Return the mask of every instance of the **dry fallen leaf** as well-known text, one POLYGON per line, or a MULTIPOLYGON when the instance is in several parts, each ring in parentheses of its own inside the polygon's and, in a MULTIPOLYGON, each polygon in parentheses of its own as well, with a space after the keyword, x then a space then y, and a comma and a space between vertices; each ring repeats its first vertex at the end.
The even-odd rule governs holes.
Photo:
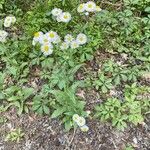
POLYGON ((76 95, 84 99, 85 99, 85 95, 84 97, 85 92, 82 90, 80 90, 76 95))

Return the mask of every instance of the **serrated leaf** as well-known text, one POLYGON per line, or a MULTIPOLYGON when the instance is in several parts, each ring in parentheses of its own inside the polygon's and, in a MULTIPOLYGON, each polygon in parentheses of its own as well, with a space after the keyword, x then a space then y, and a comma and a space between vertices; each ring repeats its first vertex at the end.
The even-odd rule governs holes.
POLYGON ((65 111, 64 108, 60 108, 60 107, 56 109, 52 114, 51 118, 55 118, 61 115, 63 115, 61 114, 65 111))
POLYGON ((49 107, 45 105, 44 104, 43 109, 44 113, 49 115, 50 113, 49 107))

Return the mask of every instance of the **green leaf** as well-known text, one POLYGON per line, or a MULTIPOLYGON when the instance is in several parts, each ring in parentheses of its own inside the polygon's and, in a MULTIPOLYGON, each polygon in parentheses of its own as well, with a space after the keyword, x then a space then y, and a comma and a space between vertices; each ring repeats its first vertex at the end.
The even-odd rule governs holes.
POLYGON ((60 82, 59 80, 58 87, 61 89, 65 88, 66 85, 67 87, 66 82, 65 80, 61 80, 60 82))
POLYGON ((145 12, 150 13, 150 7, 146 7, 145 10, 145 12))
POLYGON ((115 84, 118 85, 120 84, 120 77, 121 76, 117 75, 114 80, 115 84))
POLYGON ((107 91, 108 91, 106 86, 104 84, 101 88, 103 93, 107 93, 107 91))
POLYGON ((13 67, 9 67, 9 71, 12 75, 16 76, 14 75, 17 75, 17 68, 13 67))
POLYGON ((19 97, 17 96, 13 96, 9 98, 8 101, 15 101, 19 99, 19 97))
POLYGON ((1 91, 0 93, 0 100, 4 99, 5 97, 5 96, 1 91))
POLYGON ((33 94, 34 89, 32 88, 25 88, 24 90, 23 88, 24 98, 25 99, 26 99, 31 95, 33 94))
POLYGON ((123 74, 121 74, 121 76, 123 80, 123 81, 127 81, 127 76, 123 74))
POLYGON ((59 107, 53 112, 53 113, 51 117, 51 118, 55 118, 61 115, 62 115, 62 113, 66 110, 62 107, 63 108, 59 107))
POLYGON ((126 16, 132 16, 132 14, 133 14, 131 10, 125 10, 126 16))
POLYGON ((43 108, 44 113, 46 114, 50 114, 50 111, 48 106, 44 105, 43 108))
POLYGON ((42 62, 42 68, 48 68, 49 69, 53 67, 54 59, 52 58, 47 58, 43 61, 42 62))
POLYGON ((71 122, 70 121, 66 121, 65 124, 65 130, 68 131, 72 128, 71 122))

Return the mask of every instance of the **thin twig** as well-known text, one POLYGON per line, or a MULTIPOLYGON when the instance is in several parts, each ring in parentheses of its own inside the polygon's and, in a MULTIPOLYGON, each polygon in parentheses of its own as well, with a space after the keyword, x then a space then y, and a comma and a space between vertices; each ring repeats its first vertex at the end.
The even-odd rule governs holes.
POLYGON ((76 131, 76 128, 74 128, 73 136, 72 137, 69 143, 69 147, 71 145, 74 139, 76 131))
POLYGON ((117 147, 113 139, 111 139, 115 149, 117 149, 117 147))
POLYGON ((76 132, 76 128, 74 128, 73 136, 72 137, 68 145, 65 149, 66 150, 67 150, 67 147, 68 149, 71 145, 74 139, 76 132))

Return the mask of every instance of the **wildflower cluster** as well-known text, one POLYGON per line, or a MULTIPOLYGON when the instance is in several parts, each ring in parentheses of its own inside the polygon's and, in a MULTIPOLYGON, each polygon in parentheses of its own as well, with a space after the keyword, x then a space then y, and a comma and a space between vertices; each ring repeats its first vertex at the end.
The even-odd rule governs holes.
POLYGON ((94 3, 96 2, 90 1, 89 2, 80 4, 77 9, 78 12, 80 13, 84 13, 88 15, 90 11, 91 12, 100 12, 101 10, 101 8, 94 3))
MULTIPOLYGON (((13 16, 7 16, 4 20, 4 27, 10 27, 12 23, 13 25, 16 21, 16 18, 13 16)), ((6 43, 6 37, 7 39, 8 33, 4 30, 0 30, 0 42, 4 43, 5 41, 6 43)))
POLYGON ((86 124, 86 122, 85 118, 78 115, 79 114, 74 114, 72 118, 75 123, 80 127, 81 131, 86 132, 90 129, 89 128, 86 124))
POLYGON ((51 12, 51 13, 55 19, 59 22, 63 22, 68 23, 71 19, 71 14, 68 12, 64 12, 60 9, 58 8, 54 8, 51 12))
POLYGON ((64 38, 64 42, 60 44, 62 45, 60 46, 61 50, 64 50, 69 48, 70 47, 72 48, 70 49, 75 49, 82 45, 86 44, 87 42, 87 36, 85 34, 81 33, 77 35, 76 40, 71 34, 67 34, 64 38))
POLYGON ((6 42, 6 38, 8 35, 8 33, 6 31, 2 30, 0 30, 0 42, 6 42))
POLYGON ((38 42, 41 46, 41 50, 45 56, 47 56, 51 54, 52 54, 53 50, 53 44, 56 44, 60 42, 61 41, 60 37, 57 33, 53 31, 50 31, 44 34, 43 32, 36 32, 34 35, 33 42, 32 40, 32 45, 35 46, 38 42))
POLYGON ((16 18, 13 16, 7 16, 4 21, 4 27, 9 27, 16 22, 16 18))

